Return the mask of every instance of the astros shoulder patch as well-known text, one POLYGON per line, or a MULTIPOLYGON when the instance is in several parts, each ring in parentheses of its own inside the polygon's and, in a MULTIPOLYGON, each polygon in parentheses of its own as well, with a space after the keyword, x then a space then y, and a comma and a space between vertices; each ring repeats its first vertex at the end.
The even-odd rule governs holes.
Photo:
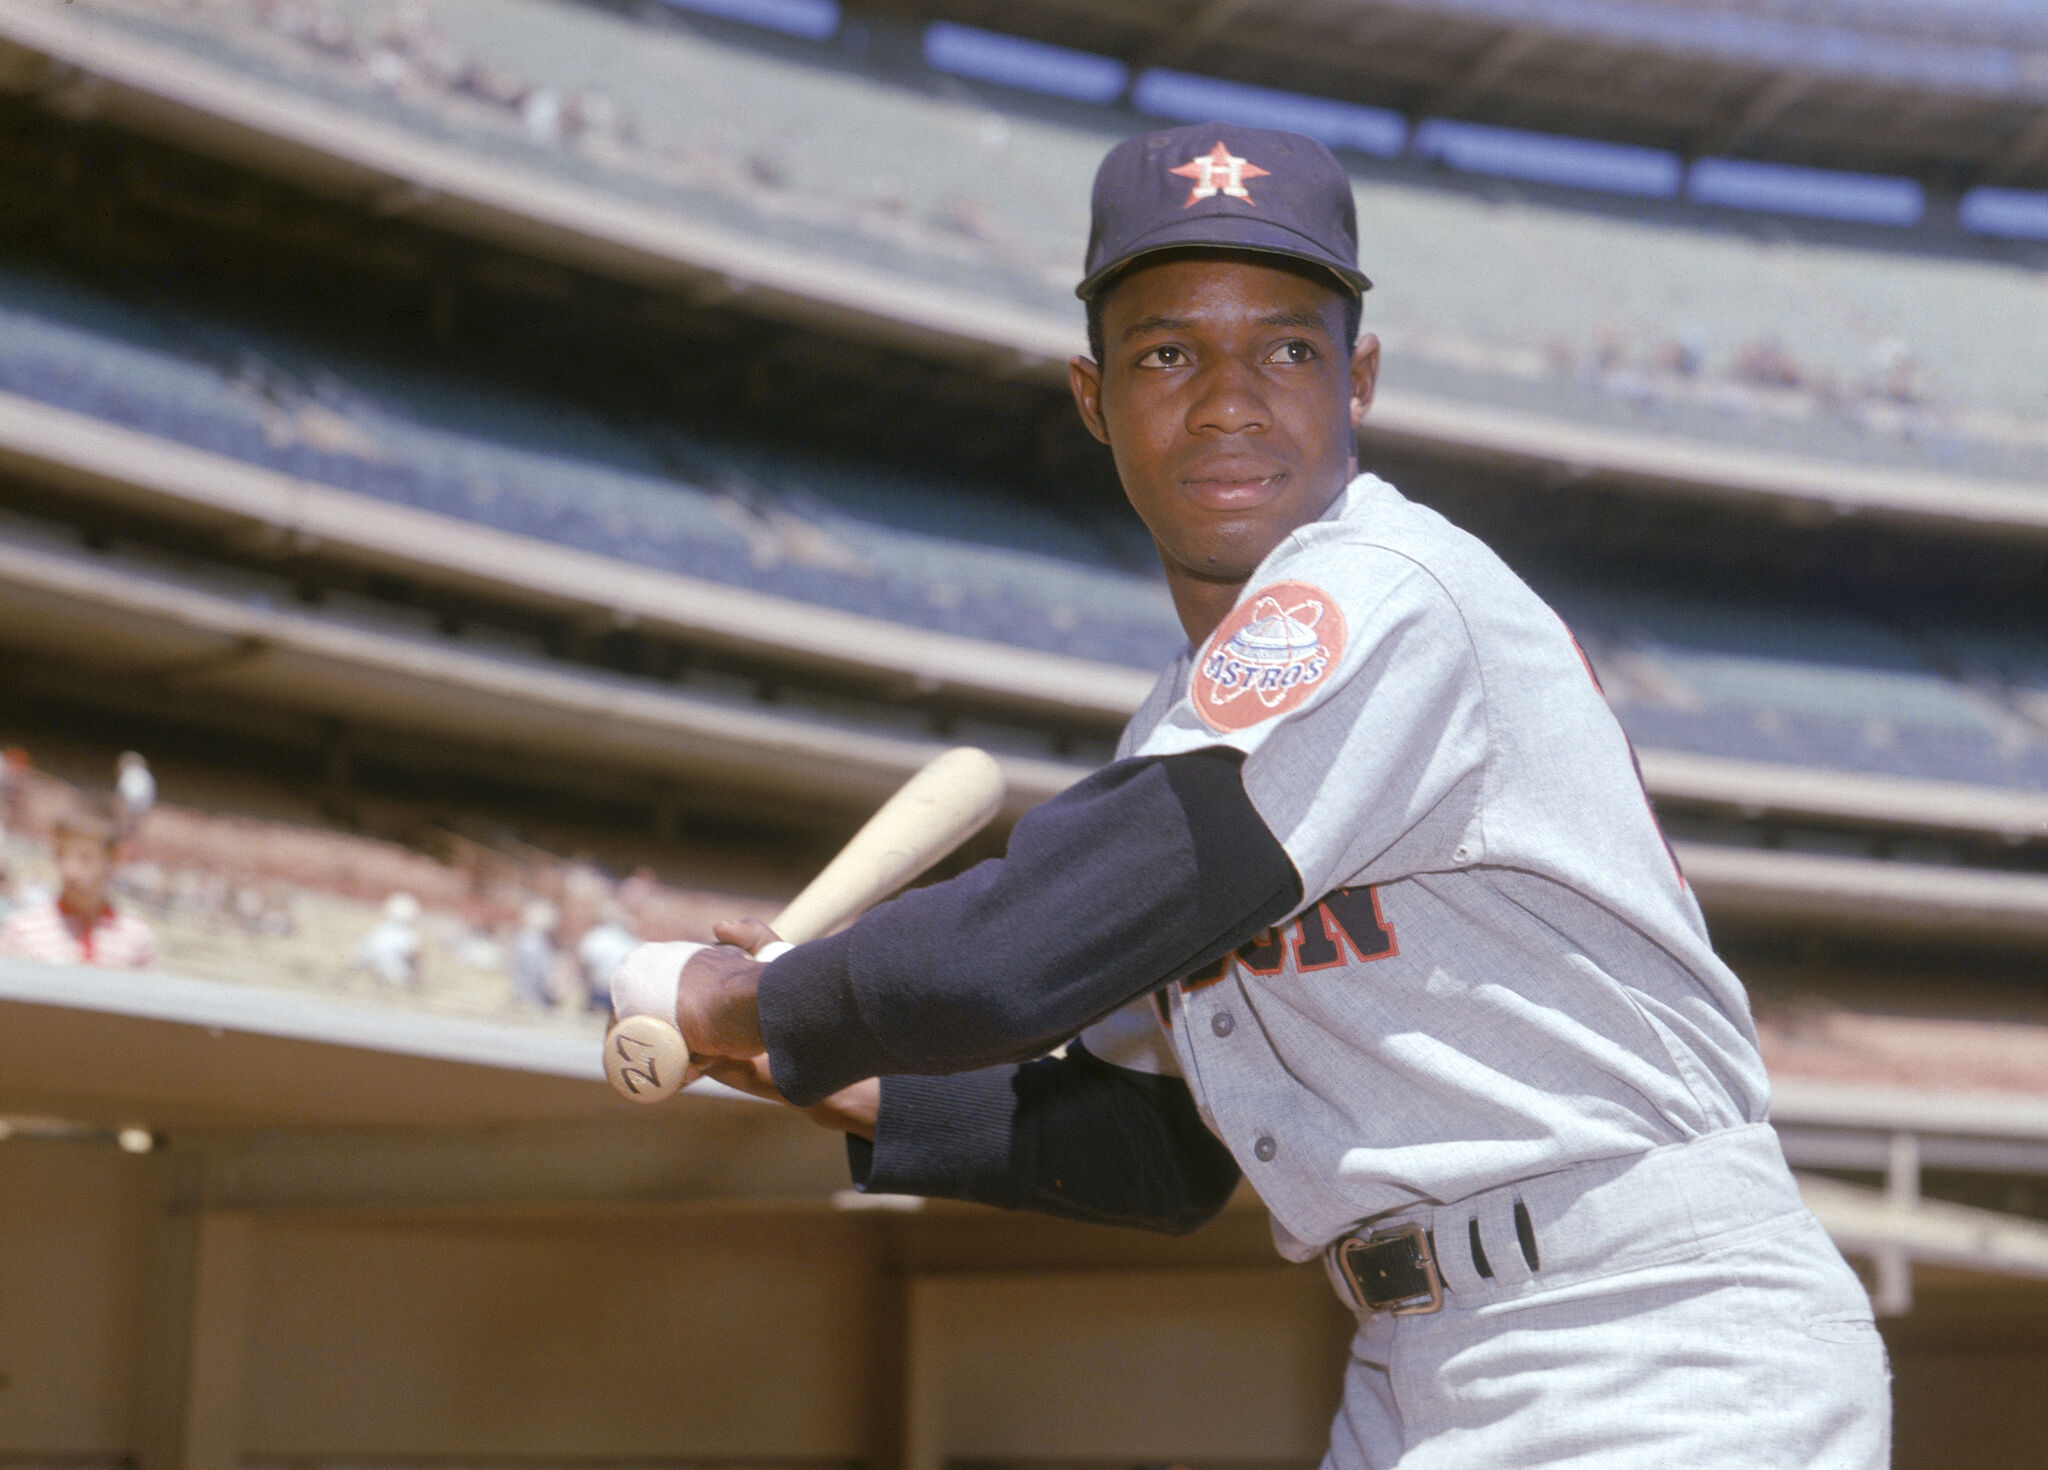
POLYGON ((1341 612, 1329 594, 1309 584, 1289 581, 1269 585, 1238 605, 1214 631, 1196 664, 1189 694, 1200 719, 1219 732, 1236 732, 1304 705, 1341 658, 1345 644, 1345 626, 1341 612))

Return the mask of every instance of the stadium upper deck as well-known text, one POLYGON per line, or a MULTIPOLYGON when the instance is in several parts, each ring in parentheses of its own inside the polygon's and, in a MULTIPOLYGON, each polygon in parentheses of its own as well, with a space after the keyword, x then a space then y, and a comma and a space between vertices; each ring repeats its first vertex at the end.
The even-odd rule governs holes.
MULTIPOLYGON (((567 403, 349 350, 315 336, 221 321, 157 297, 141 305, 54 276, 0 270, 0 436, 17 462, 41 451, 73 477, 131 464, 128 493, 179 496, 189 510, 248 513, 240 483, 275 486, 286 531, 345 558, 373 552, 380 504, 416 519, 393 534, 417 542, 430 576, 488 561, 464 541, 509 532, 493 582, 497 603, 454 613, 362 596, 280 549, 239 568, 235 535, 206 555, 147 553, 148 536, 118 532, 119 554, 81 555, 31 521, 0 523, 0 599, 21 613, 7 642, 77 658, 189 669, 177 677, 337 715, 389 706, 418 726, 418 694, 392 694, 430 660, 446 688, 517 703, 521 681, 546 705, 564 650, 521 607, 547 597, 550 560, 585 555, 609 567, 610 622, 661 627, 660 603, 634 604, 627 569, 706 593, 707 621, 683 634, 785 652, 807 610, 845 613, 846 661, 882 671, 919 668, 921 639, 960 649, 980 667, 949 678, 1014 723, 1106 735, 1182 639, 1159 580, 1133 568, 1129 523, 1106 515, 1088 522, 981 485, 761 448, 699 426, 608 420, 567 403), (314 684, 284 669, 307 658, 329 671, 314 684)), ((1956 618, 1899 624, 1782 594, 1739 596, 1539 563, 1527 570, 1592 650, 1624 722, 1655 763, 1685 756, 2048 793, 2048 650, 2022 629, 2004 636, 1956 618)), ((686 706, 720 694, 678 683, 673 654, 656 647, 628 662, 650 698, 686 706)), ((888 712, 886 685, 843 734, 915 735, 919 716, 888 712)), ((1067 778, 1037 735, 1011 745, 1043 768, 1030 784, 1041 796, 1067 778)), ((625 697, 615 674, 602 673, 579 700, 625 697)))
POLYGON ((2031 0, 1220 0, 1163 6, 1138 0, 927 0, 912 10, 1111 54, 1136 68, 1166 66, 1379 105, 1410 117, 1451 117, 1673 148, 1689 157, 1727 153, 1949 180, 2048 180, 2048 20, 2031 0))
MULTIPOLYGON (((0 18, 16 53, 15 83, 60 107, 176 127, 219 148, 371 197, 377 207, 714 298, 741 296, 767 314, 968 356, 988 370, 1049 378, 1080 338, 1071 286, 1093 163, 1112 138, 1141 124, 1129 112, 1043 102, 826 46, 764 49, 551 0, 415 5, 402 24, 382 0, 325 0, 316 6, 100 0, 0 18)), ((2031 367, 2048 332, 2048 288, 2028 246, 1974 239, 1951 228, 1795 226, 1688 203, 1601 199, 1582 192, 1480 182, 1353 154, 1367 261, 1377 281, 1370 317, 1390 345, 1380 438, 1444 451, 1505 455, 1645 491, 1748 495, 1929 516, 2038 536, 2048 524, 2048 414, 2031 367)))
MULTIPOLYGON (((368 138, 443 170, 444 192, 350 193, 328 247, 303 195, 268 203, 243 175, 204 175, 120 141, 92 153, 83 123, 10 137, 9 167, 62 270, 10 269, 0 281, 0 448, 93 550, 66 546, 51 523, 8 526, 5 579, 17 645, 49 664, 138 669, 165 709, 218 721, 246 705, 460 741, 487 699, 498 742, 690 781, 723 769, 803 798, 871 793, 963 721, 990 720, 1028 802, 1077 775, 1179 636, 1130 526, 1035 462, 1010 475, 791 448, 832 405, 793 405, 765 316, 811 312, 798 349, 828 352, 857 315, 902 340, 923 330, 978 344, 976 396, 910 377, 894 413, 899 438, 1031 439, 1072 418, 1056 391, 1010 415, 990 386, 1051 368, 1078 330, 1060 254, 1079 236, 1079 185, 1123 116, 969 105, 815 52, 795 58, 538 1, 417 11, 442 29, 385 29, 382 9, 105 4, 4 15, 0 26, 97 57, 99 85, 30 65, 14 79, 71 118, 176 94, 218 126, 231 111, 303 170, 313 122, 330 164, 368 138), (546 210, 582 211, 583 262, 665 285, 670 301, 602 304, 596 338, 563 357, 545 331, 464 337, 463 321, 588 314, 576 278, 516 257, 551 250, 546 210), (385 337, 308 328, 280 280, 333 291, 346 317, 368 260, 434 304, 385 337), (610 358, 659 380, 626 410, 582 391, 610 358), (499 254, 466 251, 484 175, 497 187, 499 254), (829 165, 832 117, 845 115, 879 164, 829 165), (234 282, 209 298, 188 262, 218 256, 234 282), (561 356, 552 380, 530 392, 505 367, 561 356), (750 439, 732 410, 773 383, 750 439), (752 284, 783 270, 785 295, 752 284)), ((1672 207, 1658 219, 1560 198, 1503 198, 1397 169, 1359 179, 1395 268, 1374 299, 1406 371, 1371 447, 1431 431, 1469 451, 1519 434, 1582 474, 1589 443, 1671 469, 1678 455, 1724 492, 1762 460, 1781 491, 1838 504, 1847 484, 1935 496, 1951 515, 1974 493, 2002 497, 2007 530, 2048 509, 2038 487, 1928 469, 1948 450, 1919 358, 1878 338, 1880 379, 1818 381, 1748 303, 1754 293, 1827 344, 1906 299, 1943 324, 1987 291, 2015 337, 2029 329, 2038 275, 1946 237, 1940 251, 1880 251, 1854 232, 1765 240, 1672 207), (1723 323, 1738 362, 1716 368, 1711 344, 1655 337, 1694 300, 1723 323), (1649 359, 1625 337, 1600 273, 1632 286, 1649 359), (1546 310, 1587 333, 1585 348, 1542 338, 1546 310), (1614 263, 1643 254, 1685 285, 1674 307, 1655 273, 1614 263), (1680 436, 1653 427, 1690 412, 1708 427, 1680 436), (1756 449, 1772 421, 1800 454, 1756 449), (1848 447, 1828 461, 1806 452, 1828 432, 1848 447)), ((1836 824, 1807 846, 1973 842, 1971 863, 2028 867, 2048 785, 2048 657, 1939 607, 1833 606, 1776 586, 1591 564, 1576 533, 1546 559, 1501 541, 1594 649, 1656 793, 1707 836, 1757 840, 1756 811, 1836 824)), ((1986 377, 1971 422, 2030 423, 2009 378, 1986 377)), ((1766 908, 1775 882, 1813 898, 1837 878, 1818 872, 1736 882, 1766 908)), ((1485 492, 1556 520, 1542 477, 1485 492)), ((1964 450, 2025 461, 2031 440, 1978 435, 1964 450)), ((901 376, 902 356, 858 359, 868 377, 901 376)), ((1981 580, 1990 551, 1972 545, 1963 571, 1981 580)))

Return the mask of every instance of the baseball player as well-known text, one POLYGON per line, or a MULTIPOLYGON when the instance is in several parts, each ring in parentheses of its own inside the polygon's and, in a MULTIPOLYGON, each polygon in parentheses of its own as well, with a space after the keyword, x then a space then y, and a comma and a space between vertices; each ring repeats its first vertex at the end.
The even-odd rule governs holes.
POLYGON ((1889 1461, 1889 1374, 1864 1293, 1800 1198, 1766 1117, 1768 1090, 1743 989, 1720 959, 1644 796, 1627 743, 1565 625, 1478 541, 1355 466, 1355 428, 1372 400, 1379 343, 1361 333, 1354 199, 1342 168, 1317 142, 1214 123, 1159 132, 1116 146, 1098 172, 1085 280, 1092 356, 1071 364, 1075 400, 1155 539, 1188 643, 1126 729, 1115 761, 1018 823, 1005 857, 878 907, 844 932, 759 963, 747 953, 772 937, 757 921, 729 924, 681 969, 676 1019, 701 1066, 843 1129, 862 1188, 952 1197, 1171 1231, 1193 1229, 1249 1178, 1289 1259, 1320 1259, 1360 1323, 1327 1467, 1881 1467, 1889 1461))

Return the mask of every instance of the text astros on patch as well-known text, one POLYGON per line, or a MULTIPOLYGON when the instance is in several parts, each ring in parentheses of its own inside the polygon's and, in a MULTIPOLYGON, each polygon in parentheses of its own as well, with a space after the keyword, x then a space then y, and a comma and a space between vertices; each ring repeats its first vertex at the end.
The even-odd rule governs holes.
POLYGON ((1193 672, 1195 706, 1205 722, 1219 731, 1237 729, 1304 703, 1344 649, 1343 615, 1320 589, 1291 581, 1266 587, 1230 614, 1211 637, 1193 672))

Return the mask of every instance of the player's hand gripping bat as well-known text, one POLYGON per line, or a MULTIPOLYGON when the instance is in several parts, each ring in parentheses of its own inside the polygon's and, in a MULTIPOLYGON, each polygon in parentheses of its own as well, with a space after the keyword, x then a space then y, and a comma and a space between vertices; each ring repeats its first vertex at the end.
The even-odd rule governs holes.
MULTIPOLYGON (((980 749, 961 746, 938 755, 893 794, 819 874, 771 922, 784 947, 829 934, 948 855, 988 823, 1002 804, 1004 781, 997 761, 980 749)), ((628 956, 613 984, 615 1019, 604 1040, 604 1063, 608 1081, 622 1096, 640 1103, 660 1102, 680 1088, 688 1071, 688 1049, 674 1022, 676 976, 697 945, 649 945, 628 956), (636 970, 645 980, 636 985, 627 972, 636 970)), ((765 945, 759 957, 771 958, 782 949, 765 945)))

